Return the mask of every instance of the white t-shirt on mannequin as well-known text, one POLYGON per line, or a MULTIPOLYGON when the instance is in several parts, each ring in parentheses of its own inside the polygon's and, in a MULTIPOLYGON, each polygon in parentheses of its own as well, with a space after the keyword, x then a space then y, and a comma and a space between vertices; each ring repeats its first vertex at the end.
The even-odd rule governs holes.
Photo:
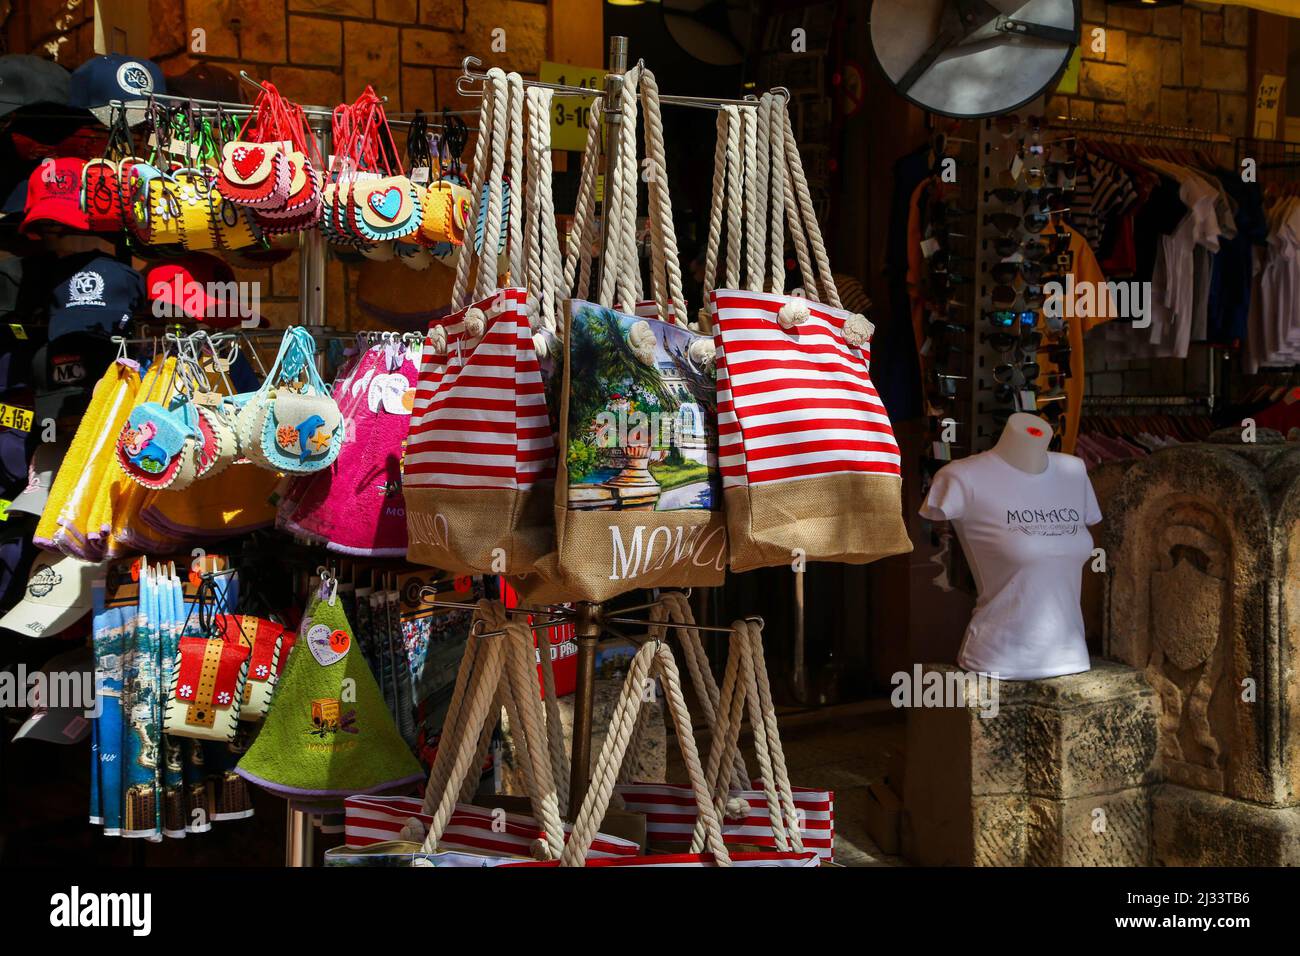
POLYGON ((1094 542, 1084 527, 1098 523, 1102 516, 1082 459, 1069 455, 1049 452, 1046 471, 1033 475, 1014 466, 992 450, 953 462, 938 471, 920 514, 927 519, 952 521, 978 586, 978 601, 958 656, 960 667, 1009 679, 1038 679, 1087 671, 1090 666, 1080 602, 1082 567, 1091 556, 1094 542))

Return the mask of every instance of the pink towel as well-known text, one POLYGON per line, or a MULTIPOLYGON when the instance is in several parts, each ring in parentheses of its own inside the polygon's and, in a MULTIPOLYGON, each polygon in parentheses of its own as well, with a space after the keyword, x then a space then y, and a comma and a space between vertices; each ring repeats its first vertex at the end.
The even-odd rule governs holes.
POLYGON ((348 554, 374 556, 405 556, 407 543, 405 504, 401 488, 401 459, 411 421, 410 406, 419 373, 416 365, 400 345, 379 345, 364 355, 344 394, 337 396, 345 416, 346 440, 333 466, 319 474, 303 491, 295 509, 283 522, 290 531, 322 539, 329 549, 348 554))

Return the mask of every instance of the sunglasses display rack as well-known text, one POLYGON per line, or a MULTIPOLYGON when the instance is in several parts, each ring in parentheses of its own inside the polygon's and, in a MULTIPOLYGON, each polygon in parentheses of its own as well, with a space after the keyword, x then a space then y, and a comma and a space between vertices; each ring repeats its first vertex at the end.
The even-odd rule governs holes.
POLYGON ((1056 424, 1064 410, 1061 372, 1054 360, 1065 332, 1059 324, 1048 324, 1043 315, 1044 285, 1054 273, 1056 241, 1049 227, 1068 216, 1073 180, 1068 161, 1069 140, 1049 128, 1039 99, 1019 113, 981 121, 979 135, 979 185, 976 206, 976 261, 973 269, 975 337, 972 368, 972 453, 992 448, 1012 412, 1037 414, 1056 424))

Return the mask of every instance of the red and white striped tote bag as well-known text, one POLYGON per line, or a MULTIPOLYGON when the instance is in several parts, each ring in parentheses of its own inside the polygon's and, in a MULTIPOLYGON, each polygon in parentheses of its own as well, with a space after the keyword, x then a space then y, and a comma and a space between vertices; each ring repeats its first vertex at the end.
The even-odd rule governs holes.
POLYGON ((550 546, 555 447, 539 364, 529 329, 525 290, 512 288, 500 291, 462 311, 432 324, 426 338, 403 468, 403 489, 406 500, 410 559, 460 573, 525 574, 550 546))
MULTIPOLYGON (((690 844, 697 817, 693 792, 689 786, 664 783, 633 783, 615 786, 627 810, 645 815, 647 840, 652 846, 690 844)), ((800 831, 804 848, 827 862, 833 861, 834 827, 834 792, 792 787, 795 808, 800 820, 800 831)), ((739 798, 749 809, 744 819, 727 816, 721 821, 723 840, 727 845, 775 848, 776 844, 769 817, 766 797, 762 789, 734 790, 730 791, 729 807, 739 798)))
MULTIPOLYGON (((630 858, 624 857, 588 860, 586 867, 617 867, 621 868, 636 867, 712 868, 717 865, 712 855, 705 853, 697 854, 683 853, 646 856, 630 858)), ((805 853, 783 852, 755 852, 733 853, 728 856, 732 867, 784 867, 807 868, 820 866, 821 861, 816 853, 810 851, 805 853)), ((559 867, 559 861, 503 862, 502 867, 559 867)))
POLYGON ((887 413, 869 377, 870 344, 857 334, 852 345, 845 337, 845 322, 859 319, 839 309, 778 294, 723 289, 712 292, 710 306, 715 329, 719 424, 719 452, 733 571, 788 564, 799 559, 863 563, 912 550, 902 515, 900 454, 887 413))
MULTIPOLYGON (((507 813, 469 804, 458 803, 439 842, 439 849, 462 850, 491 855, 531 858, 533 845, 543 834, 534 818, 523 814, 507 813)), ((345 799, 345 840, 348 847, 363 847, 390 841, 411 838, 402 834, 412 818, 418 819, 426 832, 432 817, 422 812, 422 800, 417 797, 382 797, 358 795, 345 799)), ((587 855, 588 860, 636 856, 641 850, 636 842, 601 833, 597 835, 587 855)), ((566 823, 566 834, 572 830, 566 823)))

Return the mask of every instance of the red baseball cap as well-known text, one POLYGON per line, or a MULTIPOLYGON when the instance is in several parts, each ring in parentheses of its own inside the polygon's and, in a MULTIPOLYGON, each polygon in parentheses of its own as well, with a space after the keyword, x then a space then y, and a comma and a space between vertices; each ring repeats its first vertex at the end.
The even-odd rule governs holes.
POLYGON ((43 160, 29 175, 24 219, 19 230, 30 236, 32 225, 41 222, 55 222, 73 229, 89 231, 89 220, 80 205, 82 173, 86 160, 74 156, 43 160))
POLYGON ((257 319, 257 325, 263 324, 248 296, 243 295, 232 269, 222 260, 207 254, 192 254, 158 263, 149 268, 145 275, 146 290, 155 315, 161 318, 171 318, 182 314, 218 328, 227 328, 242 324, 246 320, 257 319))

